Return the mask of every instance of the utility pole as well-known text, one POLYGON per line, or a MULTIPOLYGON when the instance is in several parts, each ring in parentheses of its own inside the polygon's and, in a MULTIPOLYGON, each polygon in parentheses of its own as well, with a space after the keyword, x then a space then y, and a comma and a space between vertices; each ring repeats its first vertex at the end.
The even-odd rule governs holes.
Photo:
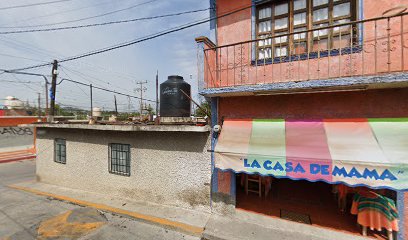
POLYGON ((118 116, 117 104, 116 95, 114 95, 114 99, 115 109, 115 115, 118 116))
POLYGON ((46 103, 44 104, 46 104, 45 109, 45 116, 48 116, 49 112, 49 107, 48 92, 48 82, 46 78, 45 81, 45 96, 46 100, 45 98, 46 103))
POLYGON ((159 101, 159 92, 158 94, 159 88, 158 72, 158 71, 157 69, 156 80, 156 118, 158 118, 159 114, 159 105, 158 107, 159 101))
POLYGON ((41 99, 41 95, 39 92, 38 94, 38 121, 41 122, 41 102, 40 97, 41 99))
POLYGON ((141 86, 135 89, 138 93, 140 90, 140 117, 142 117, 143 109, 143 92, 147 90, 147 88, 142 86, 145 84, 147 84, 147 81, 140 81, 142 82, 137 82, 135 83, 141 86))
POLYGON ((49 118, 49 122, 53 122, 54 120, 55 110, 55 106, 56 88, 57 73, 58 65, 58 61, 56 60, 54 60, 52 70, 52 79, 51 88, 50 99, 51 101, 49 118))

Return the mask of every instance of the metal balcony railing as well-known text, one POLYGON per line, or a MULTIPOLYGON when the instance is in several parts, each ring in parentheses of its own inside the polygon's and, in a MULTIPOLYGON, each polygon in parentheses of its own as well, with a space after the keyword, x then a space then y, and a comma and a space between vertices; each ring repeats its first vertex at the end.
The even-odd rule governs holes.
POLYGON ((408 67, 407 51, 408 19, 407 13, 400 13, 393 16, 387 16, 345 23, 285 34, 220 46, 210 46, 201 52, 201 61, 204 67, 199 67, 199 79, 203 80, 201 88, 214 88, 296 81, 319 80, 357 76, 374 75, 385 73, 406 71, 408 67))

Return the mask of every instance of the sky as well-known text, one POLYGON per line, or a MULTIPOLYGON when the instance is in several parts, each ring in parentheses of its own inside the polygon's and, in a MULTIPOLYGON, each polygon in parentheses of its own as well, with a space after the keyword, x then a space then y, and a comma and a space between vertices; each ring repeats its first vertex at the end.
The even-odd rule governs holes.
MULTIPOLYGON (((136 82, 147 81, 144 97, 155 100, 155 81, 156 71, 159 70, 159 83, 164 82, 169 75, 181 75, 192 87, 192 95, 197 100, 197 45, 194 39, 199 36, 209 36, 209 22, 201 25, 163 36, 127 47, 69 62, 59 64, 58 79, 67 78, 139 97, 140 92, 135 92, 136 82)), ((209 10, 206 11, 171 17, 89 28, 48 32, 41 32, 0 35, 0 69, 15 69, 52 61, 125 42, 184 24, 209 17, 209 10)), ((60 27, 104 22, 154 16, 200 9, 209 8, 209 1, 195 0, 144 0, 69 0, 52 4, 10 9, 1 9, 10 6, 47 2, 50 0, 0 0, 0 32, 22 29, 14 27, 55 23, 80 19, 130 7, 142 3, 147 3, 128 10, 119 12, 101 17, 63 24, 48 26, 49 27, 60 27)), ((0 74, 0 105, 7 96, 14 96, 32 105, 37 103, 38 93, 40 93, 43 107, 45 100, 44 80, 40 77, 9 74, 0 74)), ((57 86, 56 102, 62 105, 80 107, 85 109, 90 108, 90 99, 89 88, 68 82, 63 82, 57 86)), ((114 94, 98 90, 93 90, 93 105, 108 110, 114 109, 114 94)), ((137 111, 140 104, 139 100, 116 95, 119 111, 137 111)), ((26 71, 47 75, 51 75, 51 65, 26 71)), ((24 28, 25 29, 40 29, 46 27, 24 28)))

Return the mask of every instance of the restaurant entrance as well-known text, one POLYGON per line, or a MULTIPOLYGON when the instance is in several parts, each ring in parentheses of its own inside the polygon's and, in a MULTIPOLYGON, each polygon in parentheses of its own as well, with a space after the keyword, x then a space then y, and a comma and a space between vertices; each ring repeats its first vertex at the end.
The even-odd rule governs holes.
MULTIPOLYGON (((362 229, 357 223, 357 216, 350 213, 354 194, 353 191, 371 191, 367 188, 347 188, 346 193, 343 187, 345 185, 334 185, 322 182, 313 182, 302 180, 293 180, 286 178, 263 177, 259 175, 242 173, 236 175, 237 188, 236 191, 236 207, 240 209, 264 215, 312 225, 350 233, 358 235, 362 235, 362 229)), ((388 239, 386 231, 368 231, 367 236, 379 239, 388 239)), ((392 195, 392 191, 382 191, 383 194, 392 195)))

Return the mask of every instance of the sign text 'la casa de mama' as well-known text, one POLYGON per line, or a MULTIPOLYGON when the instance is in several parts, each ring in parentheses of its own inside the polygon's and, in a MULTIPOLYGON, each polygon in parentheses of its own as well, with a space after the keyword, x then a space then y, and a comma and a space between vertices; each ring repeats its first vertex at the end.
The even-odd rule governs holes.
POLYGON ((358 170, 355 166, 348 170, 344 167, 333 166, 326 164, 312 163, 308 164, 296 163, 288 161, 284 163, 278 161, 274 161, 268 160, 259 161, 255 159, 251 160, 244 158, 246 159, 241 159, 244 167, 245 168, 252 171, 263 170, 260 172, 270 172, 273 176, 273 172, 300 173, 315 175, 327 176, 331 174, 333 176, 340 176, 346 178, 370 179, 377 180, 387 180, 394 181, 399 179, 395 176, 387 169, 379 171, 375 169, 364 168, 363 170, 358 170), (330 171, 332 167, 333 171, 330 171))

